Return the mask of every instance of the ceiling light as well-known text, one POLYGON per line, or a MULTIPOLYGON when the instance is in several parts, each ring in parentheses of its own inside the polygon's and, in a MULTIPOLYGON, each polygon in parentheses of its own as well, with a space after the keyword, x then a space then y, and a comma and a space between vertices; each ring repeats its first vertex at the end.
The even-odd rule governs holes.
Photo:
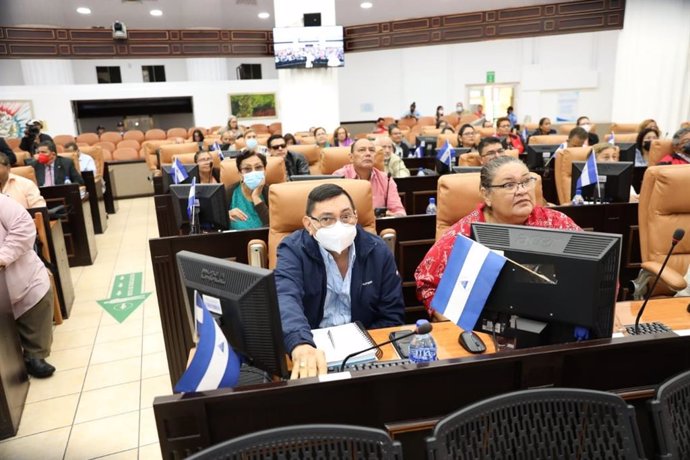
POLYGON ((86 15, 91 14, 91 10, 89 8, 85 7, 80 7, 75 10, 80 14, 86 15))
POLYGON ((162 16, 163 14, 162 10, 158 9, 154 9, 150 11, 150 15, 158 17, 158 16, 162 16))
POLYGON ((267 12, 261 12, 257 14, 260 19, 266 19, 270 17, 270 14, 267 12))
POLYGON ((360 5, 360 7, 364 9, 368 9, 373 7, 373 3, 369 2, 362 2, 360 5))

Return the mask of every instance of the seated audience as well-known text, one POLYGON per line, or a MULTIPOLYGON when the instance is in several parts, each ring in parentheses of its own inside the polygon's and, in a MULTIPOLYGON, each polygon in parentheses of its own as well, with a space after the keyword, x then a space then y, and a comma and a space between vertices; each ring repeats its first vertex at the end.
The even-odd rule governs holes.
POLYGON ((39 378, 50 377, 55 371, 55 367, 46 362, 45 358, 50 355, 52 342, 53 314, 53 293, 47 269, 34 250, 36 235, 35 224, 29 213, 19 204, 9 197, 0 194, 0 270, 4 271, 13 314, 23 352, 26 369, 29 375, 39 378))
POLYGON ((333 175, 342 176, 346 178, 355 179, 369 180, 371 184, 373 200, 373 204, 375 208, 387 208, 386 216, 406 216, 406 211, 402 204, 395 181, 387 176, 387 174, 374 167, 374 163, 376 152, 373 142, 367 139, 358 139, 351 147, 351 163, 335 171, 333 175))
POLYGON ((260 228, 268 225, 268 202, 267 187, 265 187, 265 170, 267 162, 265 156, 250 150, 246 150, 236 157, 237 167, 242 177, 240 182, 232 186, 229 192, 230 198, 230 228, 235 230, 260 228))
POLYGON ((1 153, 5 154, 9 161, 11 166, 15 164, 16 162, 16 156, 14 152, 7 143, 3 137, 0 137, 0 153, 1 153))
POLYGON ((35 183, 27 178, 11 173, 10 163, 9 159, 4 153, 0 152, 0 193, 8 196, 26 208, 46 207, 46 203, 35 183))
POLYGON ((441 119, 444 115, 444 108, 442 105, 438 105, 436 111, 435 116, 437 127, 438 129, 438 124, 441 119))
MULTIPOLYGON (((479 118, 484 118, 485 116, 484 112, 483 111, 483 105, 481 104, 477 104, 476 107, 475 111, 472 113, 479 118)), ((491 125, 487 127, 492 127, 492 125, 491 125)))
POLYGON ((440 134, 453 133, 453 134, 455 133, 454 129, 450 126, 446 126, 441 130, 440 134))
POLYGON ((375 134, 382 134, 386 132, 385 124, 385 120, 383 117, 379 117, 376 122, 376 124, 372 132, 375 134))
POLYGON ((599 142, 599 138, 597 134, 593 132, 591 132, 592 124, 587 116, 582 116, 577 119, 576 124, 577 127, 580 127, 585 130, 588 134, 587 145, 593 146, 599 142))
POLYGON ((537 128, 530 136, 553 135, 557 134, 557 131, 551 127, 551 121, 548 117, 544 117, 539 120, 539 124, 537 128))
POLYGON ((79 167, 80 171, 90 171, 95 173, 97 172, 97 168, 94 160, 91 156, 80 151, 78 146, 75 142, 70 142, 64 145, 64 149, 66 153, 77 153, 79 161, 79 167))
POLYGON ((380 136, 375 141, 375 146, 381 148, 383 152, 385 169, 386 173, 390 174, 393 178, 406 177, 410 177, 410 172, 406 166, 402 158, 394 154, 394 146, 392 140, 386 136, 380 136))
POLYGON ((116 128, 118 133, 123 137, 126 131, 126 129, 123 121, 119 121, 117 124, 116 128))
POLYGON ((246 147, 246 149, 266 156, 268 149, 264 146, 259 144, 257 139, 257 135, 255 131, 251 129, 249 129, 244 132, 244 136, 246 147))
POLYGON ((192 142, 198 143, 197 144, 199 152, 200 151, 204 150, 204 136, 201 130, 197 129, 193 131, 192 138, 192 142))
POLYGON ((344 127, 340 126, 334 132, 333 136, 334 146, 338 146, 347 147, 351 145, 354 141, 350 136, 350 133, 344 127))
POLYGON ((71 159, 58 156, 56 151, 56 147, 52 141, 44 141, 39 144, 37 149, 35 158, 29 162, 34 169, 39 186, 48 186, 61 185, 67 183, 76 183, 83 185, 83 179, 75 167, 71 159))
POLYGON ((295 175, 310 175, 309 163, 302 154, 295 152, 290 152, 287 147, 287 143, 284 137, 278 134, 275 134, 270 136, 267 142, 270 156, 282 157, 285 163, 286 173, 289 178, 295 175))
POLYGON ((98 125, 95 132, 99 137, 106 131, 104 126, 100 125, 98 125))
POLYGON ((588 138, 588 133, 584 128, 580 127, 575 127, 569 133, 567 141, 561 144, 556 151, 554 155, 558 155, 563 149, 568 148, 575 148, 580 147, 587 146, 588 138))
POLYGON ((504 148, 517 150, 521 155, 525 149, 522 141, 519 135, 512 133, 510 120, 506 117, 497 118, 496 125, 496 132, 495 136, 501 139, 504 148))
POLYGON ((223 131, 220 138, 221 148, 222 151, 232 151, 237 150, 235 145, 236 135, 235 131, 229 129, 223 131))
POLYGON ((283 136, 286 142, 286 144, 288 147, 292 145, 297 145, 298 143, 296 139, 293 134, 289 133, 288 133, 283 136))
POLYGON ((653 140, 659 139, 660 133, 657 128, 652 127, 648 128, 645 128, 640 131, 636 139, 635 166, 647 166, 649 159, 649 151, 653 140))
POLYGON ((394 153, 398 156, 402 158, 407 158, 409 154, 411 146, 406 141, 403 136, 402 130, 395 124, 391 124, 388 128, 388 133, 391 140, 392 140, 395 152, 394 153))
POLYGON ((317 349, 310 330, 360 321, 367 329, 388 327, 403 324, 404 303, 400 278, 393 255, 381 238, 366 231, 357 224, 357 213, 353 200, 347 192, 336 184, 324 184, 313 189, 308 196, 303 224, 304 228, 289 235, 278 245, 275 275, 285 346, 293 362, 292 377, 306 377, 327 373, 326 364, 323 352, 317 349))
POLYGON ((476 132, 474 128, 469 124, 465 124, 458 130, 458 148, 469 148, 473 151, 477 151, 476 139, 476 132))
POLYGON ((194 156, 194 161, 198 168, 199 179, 198 183, 203 184, 215 184, 220 183, 220 170, 213 167, 213 159, 210 153, 205 151, 199 151, 194 156))
POLYGON ((235 131, 235 132, 239 134, 243 134, 243 129, 239 126, 237 117, 233 116, 230 116, 226 125, 226 129, 235 131))
POLYGON ((655 129, 660 133, 661 131, 658 126, 655 120, 653 119, 644 119, 640 124, 637 131, 638 133, 647 129, 651 128, 655 129))
POLYGON ((448 127, 448 122, 444 120, 437 120, 436 125, 436 129, 440 129, 442 130, 448 127))
POLYGON ((535 197, 535 187, 537 179, 530 175, 528 168, 518 159, 508 156, 502 156, 484 165, 480 174, 480 189, 483 201, 476 209, 449 228, 428 252, 416 270, 417 297, 426 307, 430 315, 434 313, 430 305, 444 271, 455 240, 459 233, 470 238, 472 222, 485 222, 501 224, 508 224, 571 230, 581 230, 568 216, 557 211, 539 206, 535 197))
POLYGON ((480 141, 477 150, 479 154, 481 165, 485 165, 496 158, 506 155, 506 150, 503 146, 501 139, 494 137, 486 137, 480 141))
MULTIPOLYGON (((592 151, 595 156, 597 163, 616 162, 620 161, 620 149, 616 146, 606 142, 597 144, 592 147, 592 151)), ((639 202, 639 196, 631 184, 630 191, 630 202, 639 202)), ((603 187, 603 182, 598 185, 603 187)), ((599 196, 603 196, 603 192, 599 196)))
POLYGON ((412 102, 408 111, 404 112, 401 117, 402 118, 412 118, 417 119, 420 117, 420 113, 416 109, 416 102, 412 102))
POLYGON ((493 122, 490 120, 484 120, 481 126, 484 128, 493 128, 493 122))
POLYGON ((314 135, 316 143, 320 148, 325 148, 331 146, 328 140, 328 136, 326 131, 323 127, 319 127, 314 130, 314 135))
POLYGON ((672 144, 673 152, 670 154, 665 156, 659 161, 658 165, 667 165, 690 164, 690 128, 681 128, 673 135, 672 144))
POLYGON ((46 134, 41 132, 43 125, 39 120, 30 120, 27 124, 18 149, 29 152, 33 157, 36 153, 39 143, 47 141, 53 142, 52 137, 46 134))

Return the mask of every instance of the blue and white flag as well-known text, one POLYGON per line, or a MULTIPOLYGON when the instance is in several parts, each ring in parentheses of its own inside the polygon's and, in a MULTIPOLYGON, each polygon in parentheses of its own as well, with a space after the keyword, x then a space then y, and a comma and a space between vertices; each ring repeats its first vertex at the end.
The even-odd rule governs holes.
POLYGON ((613 131, 612 130, 608 139, 608 143, 615 145, 615 136, 613 131))
POLYGON ((189 193, 187 208, 187 209, 188 216, 191 220, 193 212, 196 200, 195 195, 196 177, 192 177, 192 182, 189 193))
POLYGON ((598 183, 598 173, 595 152, 591 152, 588 157, 586 161, 580 177, 577 179, 576 188, 580 190, 584 187, 588 185, 598 183))
POLYGON ((413 158, 421 158, 424 156, 425 148, 425 144, 423 141, 415 150, 412 155, 413 158))
POLYGON ((529 135, 526 126, 523 126, 522 134, 522 138, 525 144, 526 143, 527 143, 529 135))
POLYGON ((208 310, 201 295, 195 290, 195 320, 198 328, 199 340, 195 353, 189 366, 175 386, 174 392, 196 392, 213 390, 219 388, 231 388, 237 384, 240 367, 240 360, 228 342, 222 331, 208 310))
POLYGON ((448 166, 450 169, 452 165, 452 160, 454 156, 454 150, 447 139, 442 148, 437 151, 436 159, 440 162, 448 166))
POLYGON ((433 308, 447 318, 465 330, 472 330, 477 321, 506 260, 488 248, 462 235, 458 235, 453 246, 447 265, 431 303, 433 308))
POLYGON ((218 150, 217 150, 219 161, 221 161, 221 163, 224 159, 224 156, 221 149, 220 150, 220 146, 218 150))
POLYGON ((179 158, 175 158, 173 162, 171 167, 170 174, 172 177, 174 184, 179 184, 185 181, 189 176, 187 171, 183 164, 180 162, 179 158))
POLYGON ((219 141, 215 141, 210 147, 209 151, 221 151, 221 145, 217 142, 219 141))

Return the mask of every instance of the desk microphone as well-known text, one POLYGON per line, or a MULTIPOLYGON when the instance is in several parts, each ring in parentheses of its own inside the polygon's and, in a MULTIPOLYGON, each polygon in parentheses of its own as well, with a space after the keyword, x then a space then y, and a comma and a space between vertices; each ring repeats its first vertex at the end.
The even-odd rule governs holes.
POLYGON ((430 322, 425 322, 418 327, 406 334, 398 336, 393 339, 377 344, 373 346, 350 354, 343 360, 339 370, 341 372, 343 372, 346 364, 349 359, 355 356, 360 354, 380 347, 381 346, 396 342, 400 340, 411 336, 417 334, 426 334, 430 333, 433 328, 430 322))
POLYGON ((635 335, 639 334, 639 324, 641 317, 648 302, 650 298, 671 255, 675 246, 683 239, 685 232, 682 228, 678 228, 673 233, 671 246, 658 273, 657 274, 653 283, 651 289, 649 289, 645 296, 645 298, 636 318, 635 325, 635 335))
POLYGON ((384 202, 384 207, 387 209, 385 210, 389 209, 387 207, 388 194, 390 185, 391 178, 392 176, 390 172, 388 172, 387 177, 387 184, 385 197, 384 202))

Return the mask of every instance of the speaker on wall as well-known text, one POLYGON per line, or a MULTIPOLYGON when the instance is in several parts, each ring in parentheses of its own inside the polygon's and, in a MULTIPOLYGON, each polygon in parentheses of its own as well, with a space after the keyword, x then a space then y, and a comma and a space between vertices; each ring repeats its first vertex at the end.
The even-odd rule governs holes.
POLYGON ((303 17, 305 27, 309 27, 316 26, 316 27, 321 26, 321 13, 305 13, 303 17))

